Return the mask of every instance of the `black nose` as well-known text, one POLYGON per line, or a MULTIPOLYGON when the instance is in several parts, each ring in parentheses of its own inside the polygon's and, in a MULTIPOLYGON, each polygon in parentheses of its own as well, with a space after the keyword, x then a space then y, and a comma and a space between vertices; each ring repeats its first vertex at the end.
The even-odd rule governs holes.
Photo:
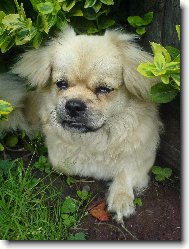
POLYGON ((76 99, 72 99, 68 101, 67 100, 65 107, 67 113, 72 117, 81 116, 79 115, 83 114, 83 111, 84 113, 87 107, 85 103, 80 100, 76 99))

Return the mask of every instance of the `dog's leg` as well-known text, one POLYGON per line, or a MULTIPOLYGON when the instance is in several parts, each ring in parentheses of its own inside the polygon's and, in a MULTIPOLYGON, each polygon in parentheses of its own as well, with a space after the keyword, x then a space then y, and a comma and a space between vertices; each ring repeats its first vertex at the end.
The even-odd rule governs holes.
POLYGON ((134 197, 133 188, 133 184, 132 175, 123 171, 122 170, 115 178, 109 189, 109 194, 107 202, 108 202, 108 210, 114 212, 116 212, 116 217, 115 217, 118 222, 123 222, 123 217, 128 217, 134 213, 135 212, 135 208, 133 203, 134 197))

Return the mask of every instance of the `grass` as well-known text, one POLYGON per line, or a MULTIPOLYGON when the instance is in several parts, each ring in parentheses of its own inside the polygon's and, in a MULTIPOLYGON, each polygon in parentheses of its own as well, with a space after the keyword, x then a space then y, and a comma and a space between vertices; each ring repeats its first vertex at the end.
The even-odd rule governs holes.
MULTIPOLYGON (((86 239, 85 233, 81 232, 73 234, 71 228, 75 227, 87 213, 86 206, 90 200, 91 194, 85 191, 78 190, 75 198, 68 196, 62 200, 62 191, 53 186, 53 181, 51 177, 53 173, 52 171, 40 179, 34 177, 33 168, 35 166, 31 165, 26 168, 24 165, 23 160, 18 159, 14 161, 8 160, 1 160, 0 165, 0 239, 5 240, 82 240, 86 239)), ((35 164, 39 167, 41 163, 41 158, 39 164, 35 164)))

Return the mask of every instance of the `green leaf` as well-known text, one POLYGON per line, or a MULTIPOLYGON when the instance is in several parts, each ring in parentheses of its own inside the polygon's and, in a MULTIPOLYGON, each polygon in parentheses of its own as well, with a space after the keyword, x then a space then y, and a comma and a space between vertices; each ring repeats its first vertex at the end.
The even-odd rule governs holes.
POLYGON ((43 2, 45 3, 41 3, 37 4, 37 8, 40 13, 43 14, 49 14, 53 12, 54 7, 53 3, 49 2, 43 2))
POLYGON ((33 27, 33 29, 32 29, 25 28, 21 29, 16 33, 15 42, 16 45, 21 45, 25 44, 31 40, 35 35, 36 31, 33 27))
POLYGON ((107 29, 108 28, 114 25, 115 24, 115 20, 107 18, 108 17, 103 16, 99 18, 98 26, 99 30, 107 29))
POLYGON ((84 200, 88 199, 89 195, 89 193, 88 192, 83 190, 83 191, 78 190, 77 193, 78 197, 84 201, 84 200))
POLYGON ((170 75, 164 75, 160 77, 162 78, 161 79, 164 84, 168 84, 170 81, 170 75))
POLYGON ((136 198, 133 202, 135 206, 142 206, 143 203, 142 202, 141 198, 136 198))
POLYGON ((178 36, 179 41, 180 39, 180 25, 176 25, 176 29, 178 36))
POLYGON ((69 12, 70 16, 83 16, 83 13, 81 9, 73 8, 75 9, 73 9, 69 12))
POLYGON ((153 174, 161 174, 162 172, 162 168, 158 166, 153 166, 151 170, 153 174))
POLYGON ((145 25, 145 26, 150 24, 152 22, 153 18, 153 12, 149 12, 145 14, 143 20, 143 25, 145 25))
POLYGON ((62 214, 63 222, 63 223, 66 228, 70 228, 72 226, 76 223, 76 219, 74 215, 64 214, 62 214))
MULTIPOLYGON (((180 86, 180 74, 171 74, 171 77, 178 86, 180 86)), ((180 88, 179 87, 179 89, 180 89, 180 88)))
POLYGON ((103 4, 108 5, 114 5, 114 1, 112 0, 100 0, 103 4))
POLYGON ((67 12, 68 12, 75 6, 76 2, 76 0, 67 0, 69 1, 64 1, 62 7, 63 10, 67 12))
POLYGON ((139 16, 129 16, 127 19, 127 20, 132 27, 137 28, 143 26, 143 21, 141 17, 139 16))
POLYGON ((87 9, 84 9, 83 12, 83 16, 88 20, 96 20, 96 15, 95 11, 91 8, 87 9))
POLYGON ((4 151, 4 147, 0 142, 0 152, 4 151))
POLYGON ((73 235, 72 233, 68 238, 68 240, 75 240, 79 241, 82 240, 86 240, 86 236, 85 233, 81 232, 79 232, 73 235))
POLYGON ((66 180, 67 184, 70 186, 76 183, 76 181, 73 177, 69 176, 68 176, 66 180))
POLYGON ((65 16, 63 12, 61 11, 58 13, 56 25, 59 30, 63 30, 65 27, 67 23, 66 17, 65 16))
POLYGON ((8 113, 12 112, 13 108, 10 103, 6 102, 7 101, 0 100, 0 115, 3 115, 1 114, 5 115, 10 114, 8 113))
POLYGON ((137 71, 142 75, 150 78, 156 77, 155 76, 152 72, 152 70, 155 70, 156 68, 154 64, 150 63, 142 63, 137 67, 137 71))
POLYGON ((42 32, 37 32, 37 33, 34 38, 33 41, 33 47, 35 48, 39 48, 41 44, 43 39, 43 35, 42 32))
POLYGON ((5 142, 7 146, 11 148, 16 146, 18 142, 18 137, 15 135, 10 135, 6 138, 6 142, 5 142))
POLYGON ((0 24, 6 15, 3 11, 0 11, 0 24))
POLYGON ((159 83, 153 86, 152 87, 150 93, 150 97, 151 101, 155 102, 156 103, 167 103, 173 100, 176 96, 178 92, 176 89, 175 89, 169 84, 168 84, 159 83))
POLYGON ((66 213, 67 214, 76 212, 78 208, 78 202, 74 199, 70 197, 66 197, 66 198, 62 205, 61 209, 62 213, 66 213))
POLYGON ((167 46, 165 47, 168 52, 171 56, 172 60, 174 60, 179 54, 180 56, 180 50, 174 47, 170 46, 167 46))
POLYGON ((86 0, 85 3, 84 8, 86 8, 93 7, 95 4, 97 0, 86 0))
POLYGON ((142 35, 147 32, 146 31, 145 27, 140 27, 136 29, 136 33, 140 35, 142 35))
POLYGON ((97 3, 93 6, 93 8, 97 14, 99 12, 102 6, 102 4, 99 0, 99 2, 95 2, 97 3))
POLYGON ((98 28, 94 25, 96 24, 91 23, 91 24, 87 29, 87 34, 93 34, 99 32, 98 28))
POLYGON ((180 62, 176 62, 172 61, 174 62, 170 62, 165 65, 166 72, 167 71, 169 71, 173 73, 180 73, 180 62))
POLYGON ((19 14, 11 14, 7 15, 3 18, 2 23, 8 30, 12 29, 14 30, 24 27, 24 26, 23 22, 21 22, 19 14))
POLYGON ((163 175, 167 178, 169 178, 172 174, 172 169, 170 168, 163 168, 163 175))
POLYGON ((155 55, 159 54, 163 54, 165 58, 166 62, 171 62, 171 57, 167 50, 162 46, 161 45, 154 42, 150 42, 152 49, 152 50, 154 54, 155 55))
POLYGON ((154 59, 154 64, 158 70, 163 70, 165 66, 166 62, 165 61, 165 56, 164 58, 163 54, 159 53, 160 54, 155 54, 154 59))

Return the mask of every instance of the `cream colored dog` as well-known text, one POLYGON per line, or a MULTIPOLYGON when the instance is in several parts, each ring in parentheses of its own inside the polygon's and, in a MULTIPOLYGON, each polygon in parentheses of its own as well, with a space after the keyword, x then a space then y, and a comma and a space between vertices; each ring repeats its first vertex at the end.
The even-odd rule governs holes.
POLYGON ((124 216, 128 217, 133 214, 135 209, 133 204, 134 196, 133 190, 146 187, 149 179, 148 173, 154 162, 159 139, 160 123, 156 106, 148 100, 148 93, 152 85, 156 83, 154 80, 143 77, 135 70, 141 62, 151 61, 151 57, 133 43, 134 36, 116 31, 108 31, 102 36, 76 35, 70 27, 63 33, 53 39, 42 48, 24 53, 20 59, 11 70, 11 74, 1 76, 0 91, 0 98, 10 101, 16 107, 14 112, 10 115, 9 122, 1 122, 1 126, 26 129, 29 134, 33 129, 41 129, 45 135, 50 160, 55 170, 68 174, 93 177, 97 179, 112 180, 107 201, 109 210, 115 212, 118 222, 122 221, 124 216), (34 91, 27 92, 24 86, 23 80, 38 88, 34 91))

